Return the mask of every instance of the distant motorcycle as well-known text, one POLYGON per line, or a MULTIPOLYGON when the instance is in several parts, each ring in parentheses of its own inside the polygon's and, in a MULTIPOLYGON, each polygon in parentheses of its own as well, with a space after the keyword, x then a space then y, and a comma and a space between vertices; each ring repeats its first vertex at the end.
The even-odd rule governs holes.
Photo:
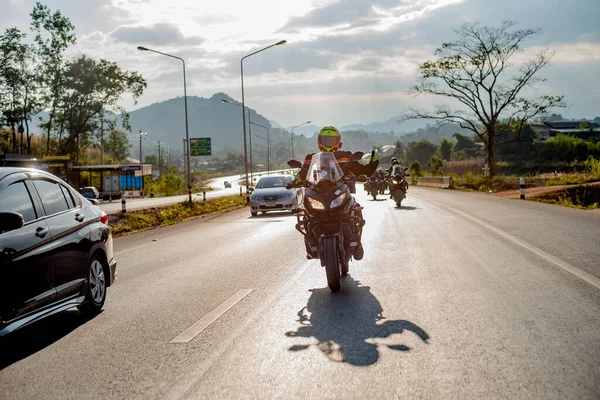
MULTIPOLYGON (((286 188, 305 188, 302 203, 298 208, 296 229, 305 236, 309 231, 315 238, 317 247, 316 252, 321 262, 321 266, 325 267, 328 285, 332 292, 340 291, 341 286, 341 277, 347 275, 349 271, 349 263, 357 243, 353 236, 356 225, 364 222, 356 212, 357 205, 351 193, 347 183, 355 181, 365 182, 367 178, 363 175, 358 177, 342 170, 332 152, 314 153, 305 179, 307 180, 288 184, 286 188)), ((289 160, 288 165, 293 168, 301 168, 302 164, 295 160, 289 160)), ((352 155, 351 161, 358 161, 364 153, 359 152, 352 155)))
POLYGON ((374 201, 375 200, 377 199, 377 194, 380 193, 380 188, 381 184, 379 179, 375 176, 374 175, 369 178, 369 179, 364 185, 365 190, 367 194, 372 196, 374 201))
POLYGON ((406 171, 409 169, 407 168, 402 169, 401 165, 394 165, 389 178, 389 188, 392 199, 396 202, 396 206, 400 209, 402 200, 405 198, 408 186, 406 179, 406 171))

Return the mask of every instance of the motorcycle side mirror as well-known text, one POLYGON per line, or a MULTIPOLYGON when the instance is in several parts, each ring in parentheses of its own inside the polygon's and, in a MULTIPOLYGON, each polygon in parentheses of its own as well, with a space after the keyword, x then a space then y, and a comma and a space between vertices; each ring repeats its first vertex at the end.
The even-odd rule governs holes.
POLYGON ((254 187, 250 186, 247 188, 248 193, 252 193, 254 191, 254 187))
POLYGON ((357 161, 361 160, 364 155, 364 153, 359 151, 354 153, 350 156, 350 161, 357 161))
POLYGON ((292 168, 301 168, 302 166, 302 165, 299 161, 295 160, 290 160, 286 163, 292 168))
POLYGON ((405 167, 404 170, 404 172, 408 171, 408 167, 405 167))

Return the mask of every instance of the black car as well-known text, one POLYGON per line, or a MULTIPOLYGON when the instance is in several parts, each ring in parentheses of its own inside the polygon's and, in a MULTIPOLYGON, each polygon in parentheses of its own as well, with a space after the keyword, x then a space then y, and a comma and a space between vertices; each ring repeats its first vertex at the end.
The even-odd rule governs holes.
POLYGON ((43 318, 76 306, 84 313, 98 313, 105 303, 107 289, 116 279, 116 262, 113 255, 112 233, 108 225, 108 216, 100 209, 63 181, 51 174, 33 169, 4 167, 0 169, 0 337, 43 318))

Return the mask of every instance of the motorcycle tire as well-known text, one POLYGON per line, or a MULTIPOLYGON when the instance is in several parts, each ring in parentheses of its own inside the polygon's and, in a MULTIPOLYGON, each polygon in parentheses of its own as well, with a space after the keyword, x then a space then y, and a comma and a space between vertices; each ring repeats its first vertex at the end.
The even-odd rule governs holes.
POLYGON ((377 193, 375 192, 373 192, 371 193, 374 201, 376 201, 377 197, 377 193))
POLYGON ((324 261, 328 285, 332 292, 338 292, 341 287, 340 277, 341 277, 338 259, 337 237, 326 237, 322 239, 324 261))
POLYGON ((398 190, 394 192, 394 197, 396 204, 397 208, 401 208, 401 204, 403 197, 402 191, 398 190))

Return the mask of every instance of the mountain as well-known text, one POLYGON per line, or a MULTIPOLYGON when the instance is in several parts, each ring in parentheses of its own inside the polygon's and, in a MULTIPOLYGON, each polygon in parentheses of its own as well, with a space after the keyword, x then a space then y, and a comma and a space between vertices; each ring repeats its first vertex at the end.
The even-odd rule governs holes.
POLYGON ((397 121, 402 117, 398 116, 399 117, 393 117, 384 122, 371 123, 367 125, 353 124, 340 127, 340 131, 362 131, 376 133, 388 133, 392 132, 396 134, 401 134, 413 132, 420 128, 423 128, 427 125, 428 121, 424 120, 411 120, 400 122, 397 121))
MULTIPOLYGON (((308 125, 303 125, 294 129, 294 135, 304 135, 307 137, 311 137, 316 134, 322 128, 311 124, 308 125)), ((287 131, 291 131, 291 129, 295 126, 290 126, 285 128, 287 131)))
MULTIPOLYGON (((188 126, 190 138, 210 137, 213 151, 227 147, 242 149, 243 141, 241 130, 242 122, 241 105, 222 103, 223 99, 236 104, 234 99, 223 93, 216 93, 209 99, 193 96, 187 97, 188 109, 188 126)), ((165 142, 174 149, 180 149, 183 145, 182 141, 185 137, 184 97, 179 97, 141 108, 130 112, 130 122, 133 132, 143 131, 148 132, 147 140, 155 142, 159 141, 165 142)), ((250 121, 271 128, 271 124, 268 120, 250 108, 250 121)), ((133 137, 130 142, 135 146, 137 138, 133 137)))

